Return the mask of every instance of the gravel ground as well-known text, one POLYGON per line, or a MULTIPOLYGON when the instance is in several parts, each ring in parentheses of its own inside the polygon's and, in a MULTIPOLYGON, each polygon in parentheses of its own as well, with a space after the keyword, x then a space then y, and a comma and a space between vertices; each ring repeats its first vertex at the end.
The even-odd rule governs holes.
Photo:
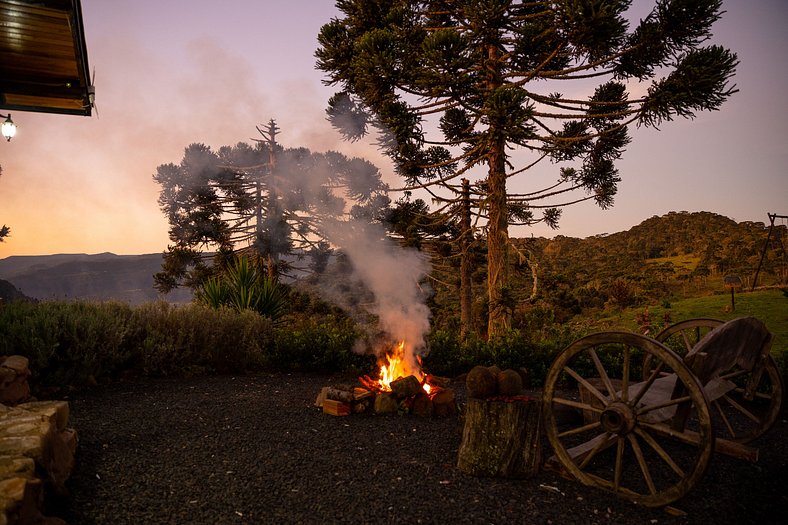
MULTIPOLYGON (((79 434, 77 465, 69 484, 70 496, 54 503, 47 512, 72 524, 128 524, 405 523, 586 524, 597 523, 644 524, 681 523, 728 524, 771 523, 788 511, 788 425, 784 417, 757 443, 762 455, 757 465, 716 454, 704 478, 687 497, 673 505, 687 515, 675 517, 663 510, 640 507, 546 471, 531 480, 478 479, 464 474, 455 467, 461 434, 458 418, 423 419, 412 416, 357 415, 339 418, 323 414, 312 405, 321 387, 340 382, 343 378, 303 374, 154 379, 140 378, 97 388, 71 397, 71 425, 79 434)), ((465 395, 461 385, 456 387, 460 401, 465 395)))

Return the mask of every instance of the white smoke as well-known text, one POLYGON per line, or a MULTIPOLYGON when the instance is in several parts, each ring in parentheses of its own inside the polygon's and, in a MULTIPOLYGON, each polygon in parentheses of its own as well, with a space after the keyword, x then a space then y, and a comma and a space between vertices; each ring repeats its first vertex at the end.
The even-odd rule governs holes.
POLYGON ((430 312, 425 302, 428 293, 419 282, 431 271, 428 257, 414 249, 404 248, 388 237, 380 224, 350 220, 346 221, 334 221, 324 224, 324 232, 329 242, 338 247, 351 263, 354 277, 372 294, 372 302, 365 304, 366 309, 377 317, 381 330, 394 341, 404 340, 407 356, 424 352, 425 347, 424 337, 430 328, 430 312))

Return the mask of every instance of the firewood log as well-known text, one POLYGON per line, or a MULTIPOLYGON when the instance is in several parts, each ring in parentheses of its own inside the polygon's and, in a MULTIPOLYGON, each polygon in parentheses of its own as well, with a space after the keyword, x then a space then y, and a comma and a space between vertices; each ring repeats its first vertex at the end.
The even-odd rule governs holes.
POLYGON ((420 381, 414 375, 410 375, 405 377, 401 377, 396 379, 389 384, 392 391, 397 397, 404 398, 413 396, 423 391, 420 381))
POLYGON ((339 401, 330 399, 326 399, 323 403, 323 412, 327 414, 338 416, 346 416, 351 414, 351 408, 349 403, 339 401))
POLYGON ((329 387, 326 393, 326 398, 329 399, 343 402, 348 403, 352 402, 354 398, 354 393, 352 390, 348 391, 339 389, 334 387, 329 387))

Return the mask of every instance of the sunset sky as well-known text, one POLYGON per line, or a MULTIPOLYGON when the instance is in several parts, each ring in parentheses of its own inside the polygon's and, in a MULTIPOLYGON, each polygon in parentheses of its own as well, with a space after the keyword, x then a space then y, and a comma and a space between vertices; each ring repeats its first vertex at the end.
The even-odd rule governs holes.
MULTIPOLYGON (((378 166, 391 186, 400 185, 389 162, 369 143, 345 143, 326 121, 324 110, 333 88, 322 86, 323 74, 315 69, 316 38, 321 26, 339 14, 332 0, 242 0, 177 2, 173 0, 81 0, 90 66, 95 72, 97 114, 89 118, 13 111, 18 133, 11 142, 0 141, 0 224, 11 226, 11 236, 0 244, 0 256, 63 253, 98 253, 135 254, 161 252, 168 246, 167 223, 157 204, 159 188, 151 179, 159 164, 180 162, 185 146, 197 141, 217 148, 257 137, 255 127, 275 118, 282 131, 278 141, 286 147, 307 147, 315 151, 338 150, 348 155, 363 156, 378 166)), ((768 221, 767 212, 788 215, 788 64, 788 3, 783 0, 726 0, 724 17, 714 26, 714 41, 736 51, 741 62, 734 80, 739 90, 718 112, 700 113, 695 120, 664 123, 660 130, 633 130, 633 140, 618 165, 622 179, 614 208, 604 211, 589 203, 565 209, 559 231, 539 227, 512 230, 512 236, 586 236, 624 231, 652 216, 675 211, 711 211, 739 221, 768 221)), ((654 1, 633 0, 635 14, 642 17, 654 1)), ((515 182, 518 188, 528 188, 529 174, 515 182)))

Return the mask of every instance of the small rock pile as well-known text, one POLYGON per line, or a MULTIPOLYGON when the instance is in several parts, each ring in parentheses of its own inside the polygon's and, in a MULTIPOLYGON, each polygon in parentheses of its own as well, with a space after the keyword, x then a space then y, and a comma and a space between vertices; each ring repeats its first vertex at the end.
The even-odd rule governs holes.
POLYGON ((15 524, 59 525, 64 523, 61 519, 44 517, 42 511, 45 495, 50 492, 61 495, 66 493, 65 484, 73 469, 77 442, 76 431, 67 427, 69 416, 69 404, 64 401, 41 401, 31 400, 28 379, 30 375, 27 358, 20 356, 0 357, 0 525, 15 524))

